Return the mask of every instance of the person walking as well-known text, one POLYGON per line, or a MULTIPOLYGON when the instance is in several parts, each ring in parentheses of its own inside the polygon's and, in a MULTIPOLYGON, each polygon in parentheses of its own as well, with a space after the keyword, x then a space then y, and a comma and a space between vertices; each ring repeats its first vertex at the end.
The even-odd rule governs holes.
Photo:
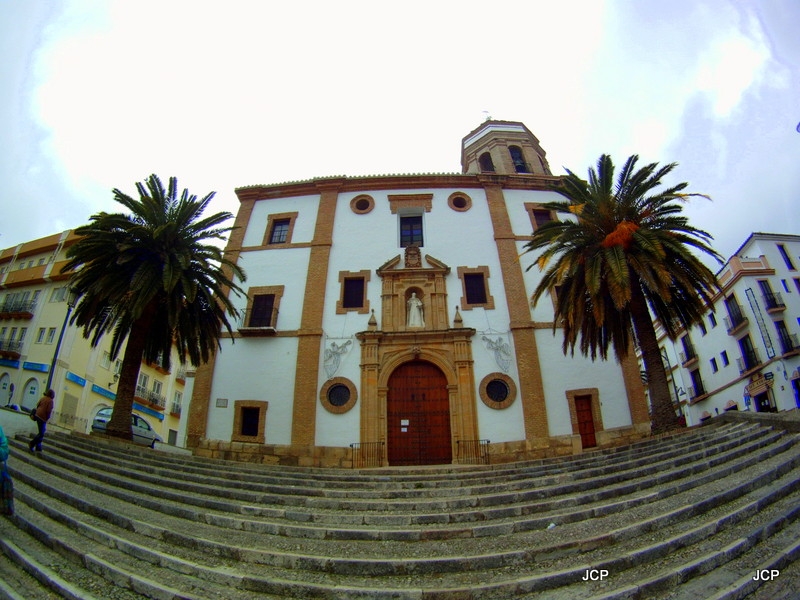
POLYGON ((31 417, 36 423, 38 427, 38 434, 33 438, 29 444, 29 448, 31 452, 37 451, 42 452, 42 443, 46 430, 46 425, 52 413, 54 405, 54 390, 48 389, 39 401, 34 411, 32 412, 31 417))

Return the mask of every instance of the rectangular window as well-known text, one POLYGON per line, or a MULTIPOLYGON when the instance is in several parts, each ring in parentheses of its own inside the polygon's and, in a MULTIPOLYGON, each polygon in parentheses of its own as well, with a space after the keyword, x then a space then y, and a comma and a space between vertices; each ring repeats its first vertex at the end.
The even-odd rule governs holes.
POLYGON ((422 215, 414 215, 410 216, 400 216, 400 247, 406 247, 414 244, 419 247, 423 247, 423 240, 422 215))
POLYGON ((760 361, 749 335, 745 335, 739 342, 740 350, 742 355, 740 360, 739 369, 741 373, 753 369, 759 365, 760 361))
POLYGON ((162 382, 158 380, 154 380, 153 383, 152 389, 153 393, 160 395, 163 386, 162 382))
POLYGON ((28 328, 24 327, 20 329, 19 342, 23 342, 26 336, 28 328))
POLYGON ((543 225, 554 220, 552 214, 551 210, 541 209, 532 209, 532 215, 535 227, 536 230, 543 225))
POLYGON ((490 274, 488 266, 479 266, 477 267, 458 267, 457 272, 462 284, 461 310, 471 310, 475 308, 482 308, 488 310, 495 309, 494 300, 490 293, 488 281, 489 281, 490 274))
POLYGON ((800 293, 800 278, 793 278, 797 292, 800 293))
POLYGON ((146 398, 148 395, 148 388, 149 378, 147 374, 139 373, 135 394, 137 396, 141 398, 146 398))
POLYGON ((241 435, 250 437, 259 435, 260 408, 256 407, 241 407, 241 435))
POLYGON ((685 363, 694 359, 697 358, 693 345, 688 335, 684 335, 681 339, 683 350, 681 354, 681 362, 685 363))
POLYGON ((796 270, 792 260, 787 251, 784 245, 780 244, 777 244, 777 247, 788 269, 793 271, 796 270))
POLYGON ((713 373, 716 373, 718 370, 718 366, 716 358, 711 358, 710 361, 711 368, 713 373))
POLYGON ((780 320, 775 322, 775 326, 777 331, 780 348, 782 353, 785 354, 794 350, 794 344, 784 321, 780 320))
POLYGON ((782 279, 781 282, 785 292, 790 293, 790 290, 787 282, 786 279, 782 279))
POLYGON ((275 299, 275 294, 258 294, 253 297, 252 306, 248 322, 248 327, 273 327, 273 311, 275 299))
POLYGON ((689 395, 694 398, 705 394, 704 386, 699 370, 695 368, 695 370, 690 371, 690 376, 692 381, 693 393, 689 395))
POLYGON ((707 329, 705 323, 701 321, 699 324, 699 328, 703 337, 704 336, 707 334, 707 329))
POLYGON ((729 316, 725 319, 727 320, 726 324, 729 331, 733 330, 743 324, 746 320, 741 307, 733 294, 724 300, 724 303, 729 316))
POLYGON ((727 351, 722 351, 720 355, 723 365, 724 366, 728 366, 729 364, 729 360, 728 356, 727 351))
POLYGON ((100 363, 103 368, 108 369, 110 370, 111 364, 110 352, 103 352, 102 358, 100 363))
POLYGON ((67 288, 66 286, 53 289, 50 300, 52 302, 62 302, 66 300, 67 288))
POLYGON ((46 333, 46 328, 39 328, 37 336, 36 343, 39 344, 43 343, 46 333))
POLYGON ((273 222, 272 230, 270 235, 269 244, 279 244, 286 243, 288 236, 291 220, 289 219, 278 219, 273 222))
POLYGON ((466 300, 467 304, 486 304, 487 297, 484 277, 483 273, 464 273, 464 284, 466 300))
POLYGON ((52 344, 55 340, 56 328, 52 327, 54 328, 49 328, 48 331, 46 343, 48 344, 52 344))
POLYGON ((343 284, 342 308, 347 309, 356 309, 364 307, 365 289, 365 279, 360 277, 358 278, 345 278, 343 284))
POLYGON ((711 326, 711 328, 715 328, 717 325, 717 321, 716 317, 714 313, 710 313, 708 319, 709 317, 709 322, 711 326))

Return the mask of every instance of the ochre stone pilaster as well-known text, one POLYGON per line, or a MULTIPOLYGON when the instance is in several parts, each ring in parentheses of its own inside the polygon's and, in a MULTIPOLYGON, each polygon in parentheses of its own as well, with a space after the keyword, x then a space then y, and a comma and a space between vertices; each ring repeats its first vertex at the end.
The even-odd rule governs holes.
MULTIPOLYGON (((216 354, 215 352, 208 362, 200 365, 198 367, 187 419, 187 446, 191 448, 197 448, 201 440, 206 437, 207 425, 216 354)), ((244 237, 255 203, 254 199, 240 200, 240 205, 225 251, 225 257, 232 262, 237 262, 241 251, 244 237)), ((233 274, 229 268, 223 268, 224 273, 229 277, 233 274)), ((226 287, 224 291, 226 295, 230 293, 230 289, 226 287)))
POLYGON ((649 410, 644 387, 641 378, 640 368, 638 362, 633 354, 631 354, 620 361, 632 423, 634 427, 642 427, 649 428, 650 422, 649 410))
POLYGON ((542 375, 535 336, 535 330, 531 317, 529 303, 521 266, 519 262, 516 241, 506 207, 501 185, 493 181, 486 181, 485 188, 509 311, 511 332, 514 340, 526 436, 527 443, 532 443, 537 439, 548 439, 549 433, 542 375))
POLYGON ((329 181, 319 183, 320 197, 314 236, 311 246, 300 329, 298 333, 298 345, 292 427, 292 446, 314 446, 315 438, 317 387, 321 347, 323 333, 322 326, 326 284, 328 276, 330 254, 333 238, 333 227, 339 188, 342 181, 329 181))

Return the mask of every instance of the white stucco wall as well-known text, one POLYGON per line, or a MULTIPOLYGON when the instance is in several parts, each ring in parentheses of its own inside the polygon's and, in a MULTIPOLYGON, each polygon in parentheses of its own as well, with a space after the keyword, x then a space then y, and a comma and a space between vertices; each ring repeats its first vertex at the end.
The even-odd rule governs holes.
POLYGON ((265 440, 266 444, 289 444, 291 440, 292 416, 292 407, 294 396, 294 372, 298 345, 297 338, 287 337, 257 337, 253 338, 239 338, 232 346, 230 340, 222 340, 222 350, 218 353, 215 366, 215 375, 212 384, 206 438, 212 439, 230 440, 234 419, 234 401, 239 400, 265 400, 269 402, 266 418, 265 440), (216 408, 217 398, 228 398, 228 408, 216 408))
POLYGON ((274 214, 298 212, 292 234, 292 243, 309 243, 313 238, 316 221, 316 216, 319 206, 319 195, 284 198, 273 198, 257 201, 254 206, 247 227, 243 241, 243 246, 261 246, 264 242, 269 215, 274 214))

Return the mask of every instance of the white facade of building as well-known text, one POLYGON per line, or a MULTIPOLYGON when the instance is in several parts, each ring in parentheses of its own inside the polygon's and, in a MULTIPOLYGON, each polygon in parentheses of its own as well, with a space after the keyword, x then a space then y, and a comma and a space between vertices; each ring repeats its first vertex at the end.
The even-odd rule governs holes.
POLYGON ((800 247, 800 235, 753 233, 717 274, 722 292, 714 302, 714 311, 707 314, 703 326, 695 326, 673 344, 667 342, 663 348, 674 377, 675 387, 689 426, 730 410, 744 410, 764 412, 784 411, 800 407, 800 247))
POLYGON ((561 330, 553 331, 553 305, 547 300, 532 308, 528 301, 539 279, 538 269, 525 270, 534 257, 521 255, 537 220, 555 217, 538 206, 559 196, 546 188, 554 182, 537 139, 521 123, 491 121, 465 137, 462 174, 336 178, 237 189, 241 204, 234 233, 227 249, 247 273, 248 298, 233 298, 244 317, 233 338, 225 338, 214 362, 197 371, 188 427, 189 445, 211 455, 312 465, 349 465, 351 444, 379 444, 384 464, 460 463, 466 446, 481 439, 495 461, 534 455, 577 452, 587 447, 608 445, 648 433, 649 421, 635 360, 625 366, 563 355, 561 330), (422 300, 422 324, 414 324, 406 305, 413 297, 422 300))

